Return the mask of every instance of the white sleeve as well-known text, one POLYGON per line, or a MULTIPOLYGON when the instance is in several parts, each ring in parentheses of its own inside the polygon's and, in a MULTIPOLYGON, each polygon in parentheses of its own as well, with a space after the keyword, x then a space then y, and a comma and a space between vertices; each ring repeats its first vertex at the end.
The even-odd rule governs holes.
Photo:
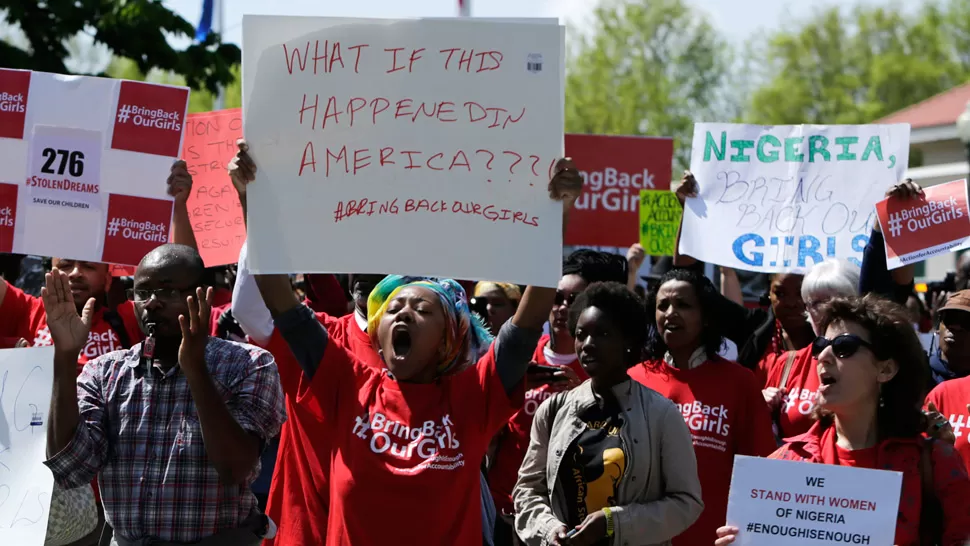
POLYGON ((247 334, 256 345, 264 345, 268 343, 272 336, 275 326, 271 315, 262 298, 254 276, 248 271, 247 256, 248 240, 241 247, 235 284, 233 291, 231 308, 233 316, 245 334, 247 334))

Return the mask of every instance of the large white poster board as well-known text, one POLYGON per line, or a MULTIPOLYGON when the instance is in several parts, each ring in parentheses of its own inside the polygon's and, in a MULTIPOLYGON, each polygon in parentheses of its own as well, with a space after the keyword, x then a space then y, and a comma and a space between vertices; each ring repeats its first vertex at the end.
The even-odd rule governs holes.
POLYGON ((859 264, 875 218, 874 204, 883 198, 886 190, 901 179, 908 165, 909 125, 766 126, 733 124, 695 123, 690 167, 700 186, 700 195, 686 202, 679 252, 704 261, 737 269, 761 272, 806 272, 812 265, 831 257, 859 264))
POLYGON ((42 546, 45 541, 51 496, 54 485, 53 475, 43 463, 46 458, 46 435, 53 377, 53 347, 0 350, 0 545, 42 546))
POLYGON ((561 271, 561 205, 548 199, 547 186, 556 159, 562 155, 564 32, 547 21, 385 20, 245 16, 243 23, 243 129, 259 171, 249 191, 249 253, 254 273, 302 272, 394 273, 497 280, 555 286, 561 271))
POLYGON ((168 241, 173 201, 166 193, 171 164, 180 154, 188 96, 188 88, 112 79, 0 69, 0 217, 0 251, 134 265, 152 248, 168 241))
POLYGON ((736 546, 791 546, 809 544, 816 546, 831 546, 843 544, 893 545, 902 480, 902 473, 753 457, 736 455, 728 502, 727 523, 740 529, 736 546))

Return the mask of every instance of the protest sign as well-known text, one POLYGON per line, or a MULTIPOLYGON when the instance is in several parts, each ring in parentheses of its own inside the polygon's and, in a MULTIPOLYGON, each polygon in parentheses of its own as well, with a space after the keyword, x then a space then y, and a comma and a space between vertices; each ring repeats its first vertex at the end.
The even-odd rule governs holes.
POLYGON ((675 194, 671 191, 653 190, 641 190, 639 206, 640 226, 640 243, 648 256, 674 256, 677 232, 679 227, 682 214, 681 206, 675 194))
POLYGON ((886 190, 901 179, 908 163, 909 125, 769 126, 695 123, 690 169, 700 185, 699 197, 686 200, 679 252, 704 261, 741 270, 764 272, 806 272, 813 265, 831 257, 859 264, 874 221, 875 203, 883 198, 886 190))
POLYGON ((41 546, 45 543, 51 496, 54 484, 52 473, 43 463, 46 459, 46 435, 53 377, 53 347, 0 350, 0 545, 41 546))
POLYGON ((227 174, 227 166, 237 151, 236 141, 242 137, 242 115, 240 108, 212 112, 189 114, 186 119, 186 130, 181 157, 186 161, 188 170, 193 177, 193 188, 187 204, 189 215, 200 253, 206 266, 212 267, 235 263, 246 236, 245 224, 239 199, 227 174))
POLYGON ((893 545, 903 474, 895 472, 736 455, 728 501, 727 524, 738 528, 740 532, 734 544, 738 546, 777 546, 810 544, 821 546, 849 544, 893 545))
POLYGON ((146 251, 167 241, 172 213, 172 199, 165 194, 172 161, 179 154, 188 99, 188 88, 111 79, 0 69, 0 200, 0 245, 8 245, 4 251, 130 265, 137 264, 146 251))
POLYGON ((895 269, 908 264, 920 262, 936 255, 954 251, 970 237, 970 211, 968 207, 967 180, 959 180, 930 187, 924 190, 924 194, 916 199, 889 198, 876 203, 876 210, 884 238, 888 269, 895 269))
POLYGON ((637 234, 640 224, 637 204, 640 190, 666 190, 670 188, 673 147, 673 140, 669 138, 601 135, 566 134, 565 139, 565 154, 574 160, 584 179, 584 190, 571 213, 564 240, 566 245, 619 247, 626 248, 638 241, 637 234))
POLYGON ((557 158, 562 155, 564 32, 556 24, 462 20, 379 20, 246 16, 243 22, 243 123, 258 170, 257 179, 249 188, 249 258, 252 271, 262 273, 298 272, 383 273, 390 267, 397 273, 555 285, 561 273, 561 205, 548 199, 547 187, 557 158))

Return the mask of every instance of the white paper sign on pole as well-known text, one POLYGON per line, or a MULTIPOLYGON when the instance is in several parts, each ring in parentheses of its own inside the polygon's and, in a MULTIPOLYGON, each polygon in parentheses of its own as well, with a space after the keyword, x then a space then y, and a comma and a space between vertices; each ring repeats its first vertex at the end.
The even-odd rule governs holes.
POLYGON ((172 199, 167 194, 166 182, 173 160, 179 156, 188 101, 188 88, 112 79, 0 69, 0 208, 9 222, 0 223, 0 251, 133 265, 154 247, 167 241, 172 214, 172 199))
POLYGON ((249 248, 252 271, 262 273, 298 272, 393 273, 496 280, 554 286, 561 271, 561 205, 548 199, 547 186, 555 161, 562 154, 563 122, 562 94, 564 37, 558 24, 472 20, 386 20, 245 16, 243 23, 243 128, 259 170, 249 190, 249 248))
POLYGON ((53 475, 43 463, 46 459, 46 435, 53 377, 53 347, 0 350, 0 545, 42 546, 45 541, 51 496, 54 485, 53 475))
POLYGON ((791 546, 809 544, 816 546, 831 546, 843 544, 893 545, 902 480, 902 473, 736 455, 727 510, 727 524, 739 528, 740 532, 734 544, 738 546, 791 546))
POLYGON ((707 262, 738 269, 760 272, 807 272, 814 264, 833 257, 859 264, 875 218, 874 206, 891 186, 900 181, 908 165, 909 124, 886 125, 777 126, 703 123, 695 124, 690 167, 700 186, 699 196, 686 201, 679 252, 707 262))

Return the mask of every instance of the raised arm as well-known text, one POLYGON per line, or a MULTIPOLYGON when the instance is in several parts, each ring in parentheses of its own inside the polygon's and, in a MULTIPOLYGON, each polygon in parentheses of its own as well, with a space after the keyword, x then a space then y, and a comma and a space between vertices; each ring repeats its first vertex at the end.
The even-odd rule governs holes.
MULTIPOLYGON (((311 379, 322 360, 328 339, 327 331, 310 310, 300 302, 292 288, 288 275, 253 275, 263 301, 281 334, 287 343, 307 377, 311 379)), ((238 152, 229 165, 228 172, 239 198, 248 227, 248 211, 247 190, 248 184, 254 181, 257 170, 256 165, 248 154, 248 144, 241 139, 237 142, 238 152)), ((237 320, 247 320, 237 315, 237 320)))
MULTIPOLYGON (((676 191, 676 195, 681 206, 683 208, 687 198, 696 197, 699 189, 696 179, 690 171, 685 171, 680 185, 676 191)), ((695 258, 680 254, 679 248, 679 244, 681 237, 683 222, 683 215, 678 229, 675 245, 675 253, 673 259, 674 266, 679 267, 688 267, 693 265, 698 262, 695 258)))
MULTIPOLYGON (((546 287, 528 286, 526 289, 511 321, 512 328, 503 328, 498 337, 495 348, 497 369, 506 392, 511 393, 524 377, 544 324, 547 320, 555 300, 556 287, 546 287)), ((556 172, 549 184, 549 194, 552 199, 562 202, 563 218, 563 235, 568 224, 569 213, 582 190, 583 179, 570 159, 560 159, 556 166, 556 172)))
POLYGON ((174 203, 171 238, 173 243, 186 245, 198 250, 197 243, 187 208, 187 202, 192 190, 192 177, 189 173, 185 161, 179 160, 172 165, 170 176, 167 181, 169 194, 174 198, 174 203))
POLYGON ((71 294, 70 283, 66 274, 56 269, 46 275, 46 286, 41 290, 55 351, 53 388, 47 435, 47 453, 49 460, 45 463, 51 470, 58 484, 66 488, 74 488, 91 481, 107 461, 108 445, 104 424, 106 415, 100 380, 100 359, 87 363, 79 378, 76 371, 78 356, 87 340, 91 325, 95 299, 89 299, 79 317, 71 294))
POLYGON ((743 293, 737 273, 734 269, 719 265, 721 285, 721 294, 727 299, 739 305, 744 305, 743 293))
MULTIPOLYGON (((859 294, 875 293, 890 299, 901 305, 905 304, 912 291, 915 274, 915 262, 893 270, 888 270, 885 244, 878 219, 874 224, 869 239, 864 250, 861 266, 859 294)), ((887 198, 894 197, 902 199, 914 199, 920 197, 923 192, 922 188, 909 178, 892 187, 886 194, 887 198)))

